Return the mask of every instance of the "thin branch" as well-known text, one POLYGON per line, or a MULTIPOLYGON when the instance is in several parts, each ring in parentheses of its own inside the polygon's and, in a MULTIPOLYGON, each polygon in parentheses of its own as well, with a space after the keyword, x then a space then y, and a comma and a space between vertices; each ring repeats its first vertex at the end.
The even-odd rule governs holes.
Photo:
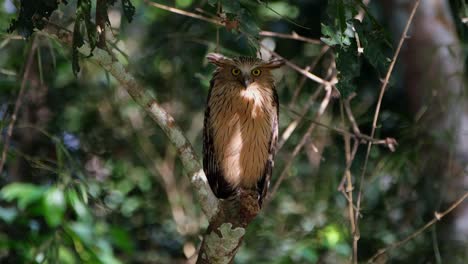
MULTIPOLYGON (((334 132, 344 135, 348 135, 355 139, 366 143, 367 142, 372 142, 372 144, 377 145, 383 145, 390 149, 392 151, 394 151, 396 146, 398 145, 397 141, 393 138, 387 137, 389 138, 381 139, 371 138, 371 137, 365 134, 360 133, 358 134, 352 133, 344 129, 336 127, 331 126, 309 118, 303 118, 303 119, 314 123, 321 127, 327 128, 328 129, 334 132)), ((282 109, 285 109, 295 115, 300 116, 303 114, 299 113, 291 109, 285 108, 287 107, 282 107, 282 109)))
MULTIPOLYGON (((357 264, 357 243, 359 235, 356 226, 355 214, 354 210, 358 208, 354 208, 353 197, 353 189, 351 169, 352 164, 359 145, 358 141, 354 140, 353 150, 351 150, 350 144, 351 138, 347 135, 343 136, 345 145, 345 150, 346 166, 344 176, 342 177, 346 179, 346 189, 342 192, 347 196, 348 204, 348 210, 350 221, 351 228, 351 232, 350 232, 353 236, 353 243, 352 247, 353 249, 352 260, 354 264, 357 264)), ((341 100, 340 111, 341 115, 342 125, 344 126, 345 121, 344 114, 345 102, 350 102, 347 100, 341 100)))
MULTIPOLYGON (((154 2, 148 0, 144 0, 145 3, 152 6, 174 13, 181 15, 186 16, 207 22, 220 26, 226 26, 225 21, 217 18, 212 18, 184 10, 154 2)), ((279 37, 277 38, 290 39, 318 45, 323 43, 319 40, 309 38, 301 36, 294 32, 290 34, 279 33, 270 31, 260 31, 258 35, 264 36, 279 37)), ((196 11, 208 15, 209 13, 200 8, 197 8, 196 11)))
POLYGON ((295 120, 293 120, 283 132, 278 143, 277 149, 278 151, 281 149, 292 134, 299 124, 305 117, 307 113, 311 107, 314 103, 316 99, 320 94, 323 88, 323 85, 320 85, 314 93, 310 95, 308 99, 301 112, 301 113, 297 114, 297 116, 295 120))
POLYGON ((5 136, 3 149, 1 158, 0 163, 0 175, 2 174, 6 160, 6 158, 8 151, 13 131, 14 126, 17 119, 17 117, 22 101, 25 89, 33 63, 34 55, 37 47, 36 38, 34 36, 31 46, 29 54, 27 59, 26 66, 23 76, 19 93, 15 103, 14 111, 11 117, 6 136, 5 136))
POLYGON ((292 32, 291 34, 287 34, 269 31, 261 31, 260 30, 259 35, 263 36, 274 37, 278 38, 295 40, 304 42, 312 44, 321 45, 323 44, 320 40, 314 39, 309 38, 298 35, 296 32, 292 32))
MULTIPOLYGON (((302 76, 294 92, 291 100, 289 104, 290 108, 291 107, 295 104, 298 97, 300 93, 306 82, 307 78, 306 76, 302 75, 302 76)), ((310 65, 305 68, 306 71, 313 72, 313 71, 320 60, 324 55, 330 48, 329 46, 323 46, 318 56, 314 59, 310 65)))
MULTIPOLYGON (((291 122, 288 126, 283 132, 279 141, 277 149, 279 151, 292 134, 299 124, 305 117, 310 108, 314 103, 316 99, 320 94, 324 86, 322 83, 315 91, 312 95, 310 95, 306 103, 303 107, 301 112, 294 121, 291 122)), ((303 75, 298 86, 295 90, 293 98, 290 104, 291 109, 291 103, 296 100, 296 99, 299 94, 301 89, 305 83, 305 80, 307 80, 306 76, 303 75)), ((319 60, 328 49, 328 45, 322 49, 322 53, 314 60, 310 67, 308 66, 305 70, 309 71, 315 67, 319 60)), ((334 71, 333 68, 335 67, 334 63, 330 63, 327 72, 327 79, 331 77, 334 71)))
MULTIPOLYGON (((299 143, 295 148, 288 159, 288 160, 279 177, 272 189, 269 195, 269 199, 267 199, 267 202, 274 196, 281 183, 286 177, 295 157, 299 154, 305 144, 310 137, 317 124, 314 122, 312 122, 299 143)), ((321 117, 327 108, 329 104, 331 98, 332 90, 332 86, 330 85, 325 86, 326 94, 322 101, 318 111, 315 116, 315 121, 319 121, 321 117)))
POLYGON ((468 196, 468 191, 463 195, 451 205, 448 209, 441 213, 437 212, 434 212, 434 218, 419 229, 415 232, 408 236, 404 239, 379 250, 366 262, 371 263, 372 263, 380 256, 386 253, 387 251, 398 248, 402 246, 422 233, 427 229, 439 221, 448 214, 461 204, 468 196))
MULTIPOLYGON (((381 87, 379 96, 374 116, 373 121, 371 133, 371 138, 374 137, 381 105, 383 97, 395 64, 400 52, 402 46, 407 36, 408 31, 415 14, 418 6, 419 6, 420 0, 417 0, 413 8, 404 30, 400 39, 398 46, 388 70, 384 81, 381 87)), ((357 201, 358 213, 359 211, 361 202, 363 183, 364 177, 366 173, 370 152, 372 146, 372 142, 368 142, 367 152, 366 153, 363 170, 361 174, 360 179, 358 195, 357 201)), ((358 217, 356 217, 356 224, 358 221, 358 217)), ((357 230, 359 227, 357 224, 357 230)))
POLYGON ((265 49, 267 51, 274 56, 283 60, 284 60, 286 65, 307 77, 308 78, 320 84, 322 84, 326 86, 331 86, 337 83, 337 79, 335 78, 332 79, 331 82, 325 80, 321 78, 314 74, 313 74, 306 70, 301 68, 295 64, 288 60, 283 57, 277 53, 267 47, 261 43, 259 43, 261 47, 265 49))
POLYGON ((145 3, 152 6, 177 14, 190 17, 207 22, 220 26, 224 26, 224 23, 217 19, 210 18, 194 13, 183 10, 176 8, 168 6, 158 3, 152 2, 148 0, 144 0, 145 3))
MULTIPOLYGON (((150 5, 167 11, 201 20, 212 23, 218 25, 225 26, 225 22, 221 20, 209 18, 201 15, 183 10, 153 2, 146 0, 143 1, 149 5, 150 5)), ((285 59, 286 64, 290 67, 312 80, 321 84, 328 85, 332 85, 338 82, 336 80, 332 80, 332 84, 315 75, 303 69, 291 62, 285 59)), ((260 45, 273 55, 279 58, 284 59, 284 58, 275 52, 269 49, 260 43, 260 45)), ((304 41, 304 36, 299 38, 293 38, 295 39, 304 41)), ((312 41, 312 38, 307 41, 312 41)), ((269 31, 264 31, 267 32, 269 31)))
MULTIPOLYGON (((118 80, 122 86, 126 89, 129 94, 159 126, 165 133, 171 142, 176 148, 183 165, 189 176, 200 201, 201 207, 205 214, 209 219, 216 214, 218 207, 218 200, 213 194, 208 184, 206 176, 202 168, 200 160, 197 156, 192 146, 176 123, 172 116, 167 113, 159 104, 154 97, 143 89, 129 72, 125 69, 123 65, 114 59, 107 51, 98 48, 93 50, 93 55, 91 59, 96 62, 118 80)), ((87 57, 91 51, 89 45, 85 45, 78 50, 87 57)))
POLYGON ((343 101, 343 105, 347 116, 351 124, 351 126, 355 134, 361 134, 360 130, 355 119, 350 106, 350 102, 354 96, 356 94, 353 94, 343 101))

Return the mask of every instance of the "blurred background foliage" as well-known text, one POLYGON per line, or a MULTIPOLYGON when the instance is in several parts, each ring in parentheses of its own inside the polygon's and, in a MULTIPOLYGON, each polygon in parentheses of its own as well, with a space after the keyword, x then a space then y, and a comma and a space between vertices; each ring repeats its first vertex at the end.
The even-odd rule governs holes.
MULTIPOLYGON (((97 65, 76 53, 73 47, 80 46, 78 37, 68 46, 57 40, 65 38, 57 26, 80 33, 84 41, 96 44, 93 28, 95 1, 24 1, 2 0, 0 10, 0 107, 3 150, 25 70, 30 63, 30 70, 0 180, 0 263, 183 263, 195 253, 207 223, 174 149, 161 130, 145 114, 112 77, 97 65), (20 2, 43 11, 33 21, 21 20, 20 2), (32 26, 46 31, 33 32, 32 26), (52 26, 40 16, 51 20, 52 26)), ((276 46, 276 52, 303 68, 319 58, 313 73, 325 77, 329 66, 335 60, 340 82, 337 87, 342 99, 355 94, 351 107, 362 133, 369 134, 380 87, 407 17, 388 1, 370 1, 361 23, 355 19, 360 9, 359 1, 305 1, 220 1, 226 19, 241 24, 230 30, 209 23, 156 8, 141 0, 109 1, 108 16, 112 29, 108 34, 109 46, 119 50, 116 55, 147 90, 151 91, 181 127, 197 151, 201 154, 204 106, 213 69, 203 57, 216 50, 219 31, 219 51, 228 55, 241 54, 255 56, 259 39, 276 46), (293 40, 258 36, 261 30, 290 34, 294 32, 309 38, 323 40, 322 45, 293 40), (355 31, 364 49, 363 57, 358 54, 355 31), (323 56, 323 43, 333 46, 323 56)), ((454 73, 462 88, 455 103, 444 96, 438 99, 422 96, 439 90, 427 85, 426 76, 435 73, 430 71, 421 73, 421 85, 409 87, 404 51, 384 98, 376 138, 395 137, 400 144, 394 154, 381 145, 372 148, 364 187, 358 256, 362 260, 368 259, 380 248, 406 237, 431 219, 434 211, 445 209, 460 187, 466 189, 466 157, 453 159, 461 165, 462 177, 444 177, 446 170, 445 156, 456 155, 457 137, 453 130, 435 129, 449 115, 459 116, 467 107, 421 121, 439 106, 439 99, 445 104, 464 105, 466 77, 463 70, 454 73), (415 105, 415 92, 421 103, 415 105)), ((347 214, 347 201, 338 188, 346 166, 343 137, 335 131, 318 126, 291 168, 271 202, 249 227, 243 245, 236 258, 236 263, 346 263, 352 254, 352 241, 347 214)), ((383 263, 466 263, 468 232, 455 239, 449 228, 459 222, 453 217, 445 220, 446 226, 434 226, 401 248, 392 250, 383 263)), ((281 104, 280 131, 284 131, 319 87, 308 79, 297 98, 293 95, 303 75, 285 67, 278 71, 278 90, 281 104)), ((441 58, 450 65, 456 62, 466 65, 467 7, 463 0, 443 3, 448 7, 452 33, 461 52, 441 58)), ((312 120, 320 102, 316 100, 276 158, 274 182, 312 120)), ((218 1, 174 0, 156 2, 208 16, 216 16, 218 1)), ((320 122, 343 128, 339 99, 335 97, 320 122)), ((361 144, 351 170, 356 179, 362 171, 366 148, 361 144)), ((425 60, 432 55, 426 54, 416 60, 425 60)))

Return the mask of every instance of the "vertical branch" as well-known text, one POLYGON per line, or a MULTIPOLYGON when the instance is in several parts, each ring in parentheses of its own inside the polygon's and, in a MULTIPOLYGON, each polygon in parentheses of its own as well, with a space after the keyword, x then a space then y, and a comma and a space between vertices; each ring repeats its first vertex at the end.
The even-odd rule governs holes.
MULTIPOLYGON (((400 52, 402 46, 407 36, 408 31, 415 14, 418 6, 419 6, 420 0, 417 0, 415 3, 411 13, 401 37, 396 51, 393 57, 385 78, 380 90, 380 92, 374 116, 373 120, 371 133, 370 137, 372 138, 374 137, 380 110, 382 102, 388 83, 393 71, 395 64, 400 52)), ((362 195, 363 182, 365 174, 366 174, 367 166, 372 145, 371 141, 368 142, 368 144, 364 164, 363 170, 361 174, 358 193, 357 204, 356 224, 358 221, 358 214, 360 210, 360 207, 362 195)), ((357 232, 359 232, 359 226, 357 225, 357 232)))
MULTIPOLYGON (((352 181, 351 166, 353 162, 359 143, 356 139, 354 142, 353 148, 351 151, 351 143, 350 145, 351 138, 349 134, 344 134, 343 137, 345 145, 345 152, 346 166, 343 179, 346 181, 346 187, 344 190, 341 186, 340 188, 343 194, 346 198, 348 202, 348 211, 350 220, 351 232, 350 232, 353 236, 353 247, 352 263, 357 264, 357 241, 356 237, 359 237, 356 226, 354 207, 353 198, 353 186, 352 181)), ((342 126, 345 126, 344 108, 348 108, 349 105, 346 105, 347 100, 345 101, 341 100, 340 110, 342 126)), ((350 114, 350 109, 345 110, 348 114, 348 118, 352 117, 352 114, 350 114)))
POLYGON ((17 99, 16 100, 14 109, 8 128, 7 133, 5 137, 4 142, 0 164, 0 176, 2 172, 6 161, 7 152, 9 148, 14 126, 17 119, 18 114, 22 101, 25 89, 30 73, 33 62, 35 51, 36 53, 37 45, 36 37, 32 38, 32 42, 28 57, 26 62, 26 66, 17 99))

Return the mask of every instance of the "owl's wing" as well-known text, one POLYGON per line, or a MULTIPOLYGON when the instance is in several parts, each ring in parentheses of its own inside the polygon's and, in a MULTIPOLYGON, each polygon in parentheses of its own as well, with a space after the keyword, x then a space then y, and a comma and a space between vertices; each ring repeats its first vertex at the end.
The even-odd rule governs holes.
POLYGON ((204 122, 203 139, 203 167, 212 191, 217 198, 225 199, 233 195, 235 191, 226 181, 222 172, 221 167, 217 158, 214 147, 213 133, 211 128, 210 115, 210 105, 211 93, 214 83, 213 78, 210 83, 210 89, 208 95, 207 104, 205 112, 204 122))
POLYGON ((264 174, 257 184, 257 189, 259 193, 259 203, 262 207, 263 200, 267 195, 268 190, 270 182, 272 175, 272 170, 274 166, 274 160, 276 153, 277 149, 278 136, 279 114, 279 104, 278 95, 275 88, 272 90, 274 91, 273 96, 274 98, 273 103, 273 107, 277 110, 273 112, 272 121, 272 125, 271 129, 272 133, 270 138, 269 151, 269 156, 264 170, 264 174))

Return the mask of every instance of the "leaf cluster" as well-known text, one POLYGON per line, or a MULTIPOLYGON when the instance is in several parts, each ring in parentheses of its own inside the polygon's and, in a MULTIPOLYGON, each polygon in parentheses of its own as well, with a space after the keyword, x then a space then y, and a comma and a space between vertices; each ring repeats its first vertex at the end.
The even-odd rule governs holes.
POLYGON ((329 0, 327 10, 327 23, 322 24, 322 31, 323 37, 320 39, 325 43, 335 48, 337 69, 340 72, 338 76, 339 80, 337 87, 344 98, 357 90, 355 80, 361 73, 362 57, 376 69, 379 74, 383 74, 389 65, 389 60, 388 55, 391 48, 388 35, 384 29, 368 11, 367 7, 363 5, 360 0, 329 0), (362 22, 355 18, 358 12, 361 7, 365 12, 362 22))
MULTIPOLYGON (((23 36, 27 38, 36 30, 41 30, 46 25, 51 14, 58 9, 60 3, 67 4, 66 0, 21 0, 20 5, 20 11, 17 18, 12 20, 8 32, 18 31, 23 36)), ((98 41, 98 30, 93 20, 92 7, 93 5, 92 0, 77 0, 74 29, 73 30, 72 53, 72 68, 75 75, 80 71, 78 48, 82 47, 86 40, 93 50, 96 46, 98 41)), ((128 22, 131 22, 135 13, 135 8, 130 0, 121 0, 121 4, 123 12, 128 22)), ((117 0, 97 0, 105 3, 99 7, 105 10, 96 10, 96 14, 100 11, 104 16, 105 23, 110 27, 110 22, 108 16, 108 8, 116 4, 117 0)))

